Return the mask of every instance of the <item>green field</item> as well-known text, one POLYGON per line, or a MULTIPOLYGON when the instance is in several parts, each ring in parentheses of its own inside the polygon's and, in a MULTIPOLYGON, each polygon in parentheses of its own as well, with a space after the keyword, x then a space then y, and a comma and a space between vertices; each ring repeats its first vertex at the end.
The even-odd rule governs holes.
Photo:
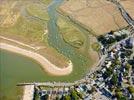
POLYGON ((48 13, 47 12, 47 8, 42 6, 38 4, 31 4, 27 6, 27 11, 29 15, 39 18, 39 19, 48 21, 49 19, 48 13))
MULTIPOLYGON (((0 34, 6 33, 15 35, 19 35, 29 39, 32 41, 40 41, 42 40, 42 36, 44 32, 44 29, 47 29, 47 23, 49 19, 49 17, 47 11, 47 6, 49 1, 50 3, 50 0, 44 0, 46 1, 42 3, 40 2, 34 2, 30 0, 31 1, 25 1, 17 2, 17 5, 14 0, 12 1, 10 1, 10 5, 7 4, 6 6, 1 9, 1 11, 7 10, 8 12, 3 15, 4 16, 3 21, 4 23, 4 18, 5 20, 8 16, 9 17, 8 20, 12 20, 11 19, 14 14, 15 17, 16 13, 20 13, 20 15, 16 22, 15 21, 13 25, 9 25, 8 27, 1 27, 0 25, 0 34), (11 9, 10 6, 14 5, 15 2, 16 6, 15 4, 14 8, 11 9), (21 5, 19 8, 18 5, 19 5, 21 4, 21 5)), ((8 3, 8 0, 7 1, 8 3)))
POLYGON ((62 34, 64 40, 69 44, 76 48, 81 48, 83 46, 85 41, 85 37, 83 33, 81 32, 80 31, 80 30, 73 25, 72 26, 72 22, 71 24, 70 22, 63 19, 64 18, 59 17, 57 23, 58 26, 61 34, 62 34))
POLYGON ((37 41, 41 40, 43 32, 44 32, 44 25, 45 27, 44 23, 43 23, 39 21, 33 20, 29 20, 24 17, 19 17, 19 18, 14 26, 6 28, 0 28, 0 33, 4 33, 3 32, 5 33, 9 33, 15 35, 20 35, 29 39, 32 41, 37 41))
POLYGON ((40 0, 42 3, 47 4, 47 5, 51 3, 52 0, 40 0))

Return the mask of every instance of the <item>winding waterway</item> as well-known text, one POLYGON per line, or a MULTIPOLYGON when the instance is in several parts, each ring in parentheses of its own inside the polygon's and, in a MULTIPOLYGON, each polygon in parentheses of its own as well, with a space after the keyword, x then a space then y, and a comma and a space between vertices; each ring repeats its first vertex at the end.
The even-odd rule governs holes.
POLYGON ((1 50, 0 53, 0 99, 3 98, 5 99, 3 100, 9 100, 10 97, 10 100, 16 100, 18 99, 14 97, 18 94, 17 93, 15 90, 16 84, 20 82, 34 82, 41 81, 39 82, 46 81, 73 81, 79 79, 85 74, 89 67, 89 63, 86 57, 82 55, 78 52, 72 47, 66 43, 64 41, 58 30, 59 30, 56 23, 57 23, 58 16, 59 16, 56 10, 59 5, 64 1, 62 0, 53 0, 51 4, 50 4, 48 8, 48 12, 50 17, 50 19, 48 23, 49 34, 48 37, 48 41, 50 45, 51 46, 57 50, 57 51, 65 56, 72 61, 73 65, 73 71, 70 75, 66 76, 60 77, 51 76, 46 73, 41 69, 40 65, 31 59, 17 54, 1 50))
POLYGON ((62 0, 54 0, 48 8, 48 12, 50 19, 48 23, 49 34, 48 35, 48 39, 50 46, 54 47, 59 52, 71 60, 73 64, 73 71, 71 75, 69 76, 71 76, 75 79, 77 77, 79 77, 79 79, 82 75, 82 73, 86 72, 88 68, 89 64, 88 58, 81 54, 71 46, 64 41, 61 34, 60 35, 58 27, 56 23, 57 23, 57 20, 59 16, 56 10, 59 5, 64 1, 62 0))

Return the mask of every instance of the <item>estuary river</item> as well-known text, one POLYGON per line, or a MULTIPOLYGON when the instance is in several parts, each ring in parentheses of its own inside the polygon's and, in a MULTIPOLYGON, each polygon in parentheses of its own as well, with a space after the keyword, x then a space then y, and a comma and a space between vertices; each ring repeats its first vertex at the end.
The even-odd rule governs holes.
POLYGON ((3 100, 18 100, 19 97, 15 97, 21 92, 17 92, 16 89, 16 84, 20 82, 34 82, 53 81, 71 81, 79 79, 83 74, 81 73, 85 73, 87 71, 88 67, 88 63, 87 58, 80 54, 72 47, 66 43, 65 43, 60 34, 58 30, 58 28, 56 24, 58 16, 56 9, 63 1, 64 0, 53 0, 49 7, 48 6, 48 11, 50 18, 49 22, 48 23, 48 28, 49 32, 48 41, 50 45, 51 46, 53 47, 59 52, 71 60, 74 66, 73 67, 73 71, 70 75, 66 76, 60 77, 51 76, 44 72, 41 68, 39 64, 31 59, 17 54, 2 50, 0 52, 0 99, 3 100))

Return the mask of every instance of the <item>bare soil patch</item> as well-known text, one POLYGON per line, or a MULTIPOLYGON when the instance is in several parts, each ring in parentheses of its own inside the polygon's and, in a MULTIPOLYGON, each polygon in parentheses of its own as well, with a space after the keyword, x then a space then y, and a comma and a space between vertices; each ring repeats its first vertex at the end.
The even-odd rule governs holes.
MULTIPOLYGON (((112 30, 116 30, 124 27, 128 25, 126 21, 123 18, 120 12, 116 6, 112 3, 108 1, 104 0, 74 0, 70 0, 65 2, 63 3, 65 4, 61 5, 60 10, 66 13, 82 24, 88 27, 90 29, 88 30, 93 30, 94 34, 98 36, 106 33, 112 30)), ((124 7, 128 12, 132 16, 134 16, 134 4, 133 0, 122 0, 121 2, 124 7)))
POLYGON ((120 2, 126 10, 130 16, 134 19, 134 0, 121 0, 120 2))

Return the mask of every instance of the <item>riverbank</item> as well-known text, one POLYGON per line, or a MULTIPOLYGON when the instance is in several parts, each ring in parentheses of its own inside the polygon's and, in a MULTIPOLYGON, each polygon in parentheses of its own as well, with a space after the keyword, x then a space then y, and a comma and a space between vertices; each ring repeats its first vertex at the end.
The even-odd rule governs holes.
POLYGON ((69 63, 67 67, 63 68, 59 68, 50 62, 45 58, 39 54, 36 53, 29 50, 27 50, 20 48, 16 46, 10 45, 6 43, 0 43, 0 48, 6 50, 20 54, 28 57, 33 59, 39 63, 41 64, 43 70, 44 70, 49 73, 53 75, 59 76, 66 75, 70 74, 72 72, 73 66, 70 60, 69 63))
MULTIPOLYGON (((78 32, 71 31, 73 30, 73 27, 79 30, 79 34, 83 35, 84 37, 84 44, 79 48, 77 48, 75 49, 86 56, 88 56, 92 61, 91 69, 89 70, 94 69, 94 67, 97 63, 97 61, 98 63, 100 58, 98 52, 99 51, 94 50, 94 48, 92 46, 97 43, 98 43, 97 38, 98 37, 94 34, 93 30, 90 29, 86 26, 75 19, 65 12, 59 7, 57 10, 57 11, 59 15, 57 23, 59 30, 60 34, 66 34, 66 32, 68 36, 68 34, 72 35, 72 36, 70 36, 71 38, 67 38, 70 40, 73 37, 73 35, 73 34, 78 33, 76 34, 74 39, 72 39, 73 41, 76 40, 81 40, 79 39, 83 37, 81 36, 80 35, 79 37, 78 32), (63 20, 63 22, 58 21, 60 20, 63 20), (66 24, 66 25, 64 24, 65 22, 66 24)), ((74 41, 78 43, 80 42, 74 41)), ((63 37, 64 39, 64 36, 63 37)))

